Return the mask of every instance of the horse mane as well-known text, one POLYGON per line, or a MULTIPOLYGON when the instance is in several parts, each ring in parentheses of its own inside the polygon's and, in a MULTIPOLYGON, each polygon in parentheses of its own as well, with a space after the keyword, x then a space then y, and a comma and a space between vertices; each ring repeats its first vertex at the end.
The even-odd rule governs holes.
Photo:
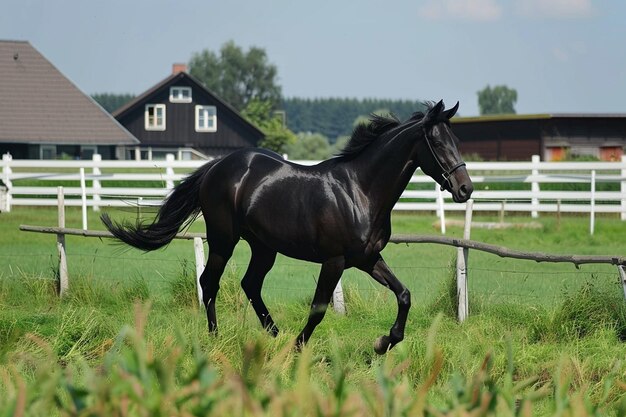
MULTIPOLYGON (((350 159, 361 153, 366 147, 383 134, 403 124, 393 113, 386 116, 371 113, 368 123, 359 123, 354 129, 350 138, 342 150, 336 156, 337 158, 350 159)), ((415 121, 420 122, 425 116, 425 112, 417 111, 408 119, 404 123, 415 121)), ((426 101, 425 105, 428 111, 434 104, 426 101)))

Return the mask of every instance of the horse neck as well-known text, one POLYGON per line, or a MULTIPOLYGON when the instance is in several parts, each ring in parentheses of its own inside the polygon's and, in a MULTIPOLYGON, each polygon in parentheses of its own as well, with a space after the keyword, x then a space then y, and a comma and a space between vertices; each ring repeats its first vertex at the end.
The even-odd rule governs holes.
POLYGON ((357 173, 357 180, 365 194, 376 204, 380 204, 382 208, 391 210, 404 190, 418 166, 416 151, 417 147, 416 133, 412 129, 387 140, 378 139, 369 146, 359 155, 351 161, 357 173))

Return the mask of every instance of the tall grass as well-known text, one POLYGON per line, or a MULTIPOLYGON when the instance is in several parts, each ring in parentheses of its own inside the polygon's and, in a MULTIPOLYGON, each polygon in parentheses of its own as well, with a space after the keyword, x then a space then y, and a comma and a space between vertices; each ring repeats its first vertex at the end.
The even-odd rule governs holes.
POLYGON ((98 365, 82 360, 67 363, 46 340, 33 334, 25 335, 25 341, 36 348, 27 353, 13 353, 8 364, 0 366, 0 387, 5 395, 0 396, 0 415, 121 416, 213 416, 237 415, 250 416, 389 416, 530 416, 537 412, 545 415, 566 416, 599 416, 609 412, 621 417, 626 414, 626 398, 614 396, 615 385, 624 390, 624 386, 616 380, 624 369, 616 367, 605 379, 604 389, 597 400, 593 400, 588 389, 572 384, 574 370, 564 360, 558 364, 553 375, 542 381, 539 375, 519 380, 516 375, 514 354, 509 346, 503 375, 495 371, 493 353, 487 353, 470 375, 455 373, 446 381, 444 372, 445 352, 436 343, 439 319, 429 329, 424 364, 425 372, 421 380, 412 380, 408 375, 413 359, 405 353, 390 355, 369 365, 376 382, 354 383, 349 378, 350 370, 339 352, 332 349, 328 357, 319 357, 310 347, 295 355, 290 344, 274 350, 261 338, 245 342, 242 349, 241 365, 235 365, 225 354, 212 361, 196 339, 177 332, 164 340, 158 349, 147 333, 148 307, 136 303, 133 326, 125 326, 115 337, 98 365), (437 393, 436 386, 448 387, 443 395, 437 393), (276 373, 281 368, 287 376, 276 373), (551 397, 549 405, 541 404, 551 397))
MULTIPOLYGON (((173 246, 155 255, 123 254, 95 240, 68 239, 68 247, 84 254, 80 259, 102 257, 102 265, 78 268, 78 262, 70 264, 70 290, 64 300, 57 299, 54 281, 54 237, 12 232, 4 218, 0 223, 0 239, 6 239, 0 259, 10 259, 0 272, 0 415, 22 415, 346 415, 498 415, 623 415, 626 377, 625 313, 621 286, 606 284, 615 274, 614 268, 603 276, 584 268, 573 276, 547 266, 524 263, 520 280, 516 265, 473 252, 470 256, 470 318, 461 325, 456 320, 456 289, 452 269, 455 250, 423 245, 412 246, 390 245, 384 256, 412 291, 413 303, 406 329, 406 339, 382 358, 372 348, 375 338, 388 332, 398 311, 394 294, 355 274, 345 278, 346 316, 329 311, 302 354, 293 353, 292 344, 307 318, 312 291, 301 287, 312 284, 318 271, 285 264, 286 276, 268 276, 266 302, 281 332, 277 338, 267 336, 238 284, 247 256, 236 257, 223 278, 217 303, 219 334, 208 335, 204 309, 198 305, 190 245, 173 246), (32 270, 23 262, 37 263, 29 254, 49 248, 52 254, 32 270), (527 289, 537 292, 537 297, 519 301, 508 294, 527 289), (142 257, 143 265, 130 268, 123 258, 142 257), (493 297, 494 289, 501 289, 507 296, 493 297), (125 279, 111 280, 117 272, 125 279), (157 260, 172 253, 166 262, 157 260), (297 295, 287 292, 297 286, 297 295)), ((547 218, 541 235, 524 229, 512 233, 475 230, 476 239, 517 247, 602 254, 623 252, 623 224, 599 218, 597 234, 589 238, 586 221, 571 221, 559 232, 552 219, 547 218)), ((407 216, 394 219, 397 231, 410 232, 427 230, 433 222, 428 217, 407 216)), ((29 213, 10 213, 9 222, 50 224, 55 218, 47 212, 34 210, 29 213)))
MULTIPOLYGON (((346 288, 348 313, 345 317, 329 312, 302 354, 295 354, 292 343, 308 312, 308 300, 270 307, 282 332, 276 340, 266 335, 234 279, 225 280, 218 302, 220 333, 208 336, 204 314, 193 297, 174 297, 184 282, 179 276, 171 285, 172 296, 137 298, 134 303, 126 294, 143 292, 142 285, 103 289, 107 286, 90 279, 79 280, 65 299, 57 300, 50 281, 34 278, 17 281, 0 279, 0 393, 0 415, 292 415, 376 415, 385 416, 420 415, 560 415, 625 415, 626 375, 626 349, 619 341, 619 315, 571 315, 577 302, 583 311, 594 312, 603 305, 605 314, 618 302, 616 295, 588 285, 551 310, 533 309, 518 305, 483 306, 461 326, 449 312, 438 313, 434 305, 416 306, 410 316, 405 340, 383 358, 373 354, 372 341, 382 332, 386 332, 396 316, 395 297, 381 298, 362 297, 361 292, 346 288), (28 298, 30 288, 39 298, 28 298), (595 329, 578 333, 579 328, 595 329)), ((449 298, 449 286, 441 286, 439 299, 449 298)), ((188 273, 182 264, 180 277, 188 273)))

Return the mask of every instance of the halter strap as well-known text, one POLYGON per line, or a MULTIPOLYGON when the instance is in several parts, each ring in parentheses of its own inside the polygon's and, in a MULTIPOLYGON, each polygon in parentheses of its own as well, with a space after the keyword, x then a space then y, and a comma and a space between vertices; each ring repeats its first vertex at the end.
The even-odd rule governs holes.
POLYGON ((425 140, 430 151, 433 157, 439 166, 442 172, 443 181, 441 185, 441 191, 445 191, 445 184, 451 186, 449 178, 456 170, 467 165, 463 161, 457 164, 450 169, 446 169, 440 160, 437 154, 434 150, 431 144, 425 126, 423 129, 424 136, 424 140, 425 140))

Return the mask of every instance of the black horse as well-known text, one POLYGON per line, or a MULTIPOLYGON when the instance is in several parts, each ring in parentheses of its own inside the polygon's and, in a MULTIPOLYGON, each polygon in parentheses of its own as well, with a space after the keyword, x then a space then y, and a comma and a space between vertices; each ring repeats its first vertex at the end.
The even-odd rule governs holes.
POLYGON ((301 166, 285 160, 277 154, 263 149, 243 149, 206 163, 177 186, 162 204, 153 223, 116 224, 104 213, 101 220, 120 241, 149 252, 166 245, 201 212, 205 219, 210 258, 200 279, 210 332, 217 329, 215 305, 221 274, 241 237, 251 246, 251 260, 241 284, 263 326, 274 336, 279 332, 260 296, 264 278, 272 267, 278 252, 290 257, 322 264, 320 274, 307 323, 295 342, 297 347, 307 342, 315 328, 323 319, 333 292, 345 268, 355 267, 366 272, 396 294, 398 306, 397 318, 389 334, 379 337, 374 346, 376 352, 382 354, 402 340, 410 303, 410 291, 396 278, 380 254, 391 236, 391 211, 418 166, 453 195, 454 202, 464 202, 470 198, 473 186, 457 148, 458 140, 451 131, 449 121, 458 108, 458 103, 446 112, 443 101, 428 105, 427 113, 417 113, 403 123, 393 117, 372 116, 369 124, 357 126, 343 151, 335 157, 313 166, 301 166))

